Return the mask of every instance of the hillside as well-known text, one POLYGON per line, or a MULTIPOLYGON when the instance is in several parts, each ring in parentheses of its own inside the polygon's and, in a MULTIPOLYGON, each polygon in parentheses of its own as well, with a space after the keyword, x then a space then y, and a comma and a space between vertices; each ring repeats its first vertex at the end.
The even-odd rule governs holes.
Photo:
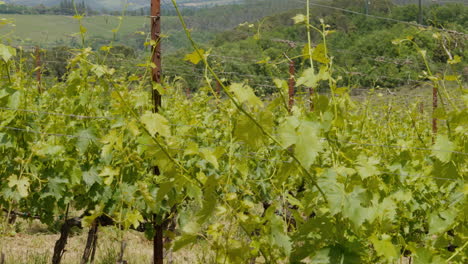
MULTIPOLYGON (((269 0, 267 1, 251 1, 247 4, 239 4, 209 7, 200 9, 191 9, 190 13, 185 16, 190 27, 199 41, 205 42, 212 39, 214 34, 237 26, 242 23, 249 21, 254 22, 264 17, 278 13, 278 10, 287 10, 302 5, 296 2, 289 4, 281 0, 269 0)), ((69 16, 51 15, 24 15, 12 14, 10 15, 1 15, 1 17, 10 19, 17 25, 13 27, 0 29, 0 33, 9 33, 7 39, 11 40, 14 45, 40 45, 44 47, 58 45, 76 45, 77 32, 79 28, 77 22, 69 16)), ((138 31, 147 33, 149 28, 147 17, 139 16, 126 16, 124 20, 123 26, 117 34, 117 42, 138 49, 143 49, 143 44, 145 40, 145 35, 134 34, 138 31)), ((112 30, 118 25, 117 17, 107 16, 91 16, 85 18, 84 25, 87 29, 87 37, 91 38, 90 44, 94 43, 96 48, 113 38, 112 30), (96 37, 98 42, 94 41, 96 37)), ((163 33, 169 36, 165 45, 167 50, 174 51, 188 44, 182 32, 178 19, 166 15, 162 20, 163 33)))
MULTIPOLYGON (((120 9, 126 1, 122 0, 84 0, 85 3, 94 8, 120 9)), ((240 0, 182 0, 177 2, 181 5, 192 6, 196 6, 228 4, 240 0)), ((31 6, 36 6, 42 4, 48 6, 54 6, 60 4, 60 0, 5 0, 6 3, 10 3, 31 6)), ((129 0, 130 8, 133 9, 140 8, 148 5, 148 0, 129 0)), ((76 2, 82 2, 81 0, 76 2)))

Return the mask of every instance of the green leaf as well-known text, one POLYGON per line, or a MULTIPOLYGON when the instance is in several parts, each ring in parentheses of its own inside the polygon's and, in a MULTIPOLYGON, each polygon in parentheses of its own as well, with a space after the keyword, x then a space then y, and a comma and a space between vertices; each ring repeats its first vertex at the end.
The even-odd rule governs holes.
POLYGON ((297 117, 293 116, 292 116, 285 118, 285 120, 279 125, 278 132, 279 136, 279 140, 282 145, 283 148, 287 148, 294 144, 296 144, 297 140, 297 135, 296 131, 297 127, 301 124, 297 117))
POLYGON ((298 24, 303 23, 307 21, 307 17, 305 15, 301 14, 298 14, 292 18, 294 22, 294 24, 298 24))
POLYGON ((91 70, 95 73, 98 78, 100 78, 105 75, 107 74, 110 75, 114 74, 115 70, 107 67, 108 66, 102 65, 93 65, 92 69, 91 70))
POLYGON ((87 28, 83 27, 85 26, 80 25, 80 33, 84 34, 85 33, 87 32, 87 28))
POLYGON ((285 232, 284 225, 283 226, 284 223, 280 217, 274 214, 273 214, 271 220, 270 218, 271 228, 271 235, 276 246, 277 246, 283 250, 287 256, 291 254, 292 245, 291 241, 289 237, 285 232))
POLYGON ((315 72, 313 68, 309 68, 305 70, 304 71, 299 79, 298 77, 297 83, 296 81, 296 86, 300 86, 303 85, 307 87, 316 87, 318 80, 316 76, 315 72))
POLYGON ((456 209, 454 208, 450 208, 450 209, 440 212, 435 211, 431 213, 430 217, 429 218, 429 233, 430 235, 437 234, 441 233, 449 229, 453 223, 454 223, 458 213, 456 209))
POLYGON ((41 156, 55 156, 63 152, 64 152, 65 148, 63 146, 59 145, 53 145, 47 144, 43 146, 36 151, 36 155, 41 156))
POLYGON ((13 108, 15 109, 20 107, 22 94, 20 91, 14 91, 16 92, 12 93, 8 99, 8 107, 13 108))
POLYGON ((324 64, 328 64, 330 61, 330 60, 327 56, 325 46, 322 42, 321 44, 319 44, 313 49, 312 56, 313 60, 317 61, 324 64))
POLYGON ((101 183, 102 181, 102 179, 99 175, 96 169, 94 168, 89 169, 91 170, 85 171, 83 173, 83 179, 87 186, 90 187, 95 183, 101 183))
POLYGON ((326 248, 319 250, 311 259, 311 263, 318 264, 330 264, 330 258, 329 256, 330 252, 330 248, 326 248))
POLYGON ((12 57, 16 56, 16 49, 12 48, 14 47, 7 46, 3 44, 0 44, 0 56, 5 62, 9 62, 12 57))
POLYGON ((120 169, 118 168, 114 168, 107 166, 106 166, 99 175, 100 176, 104 178, 104 184, 107 185, 111 185, 114 180, 114 178, 118 176, 120 173, 120 169))
POLYGON ((298 78, 296 85, 298 87, 302 85, 313 88, 317 87, 318 83, 321 81, 327 80, 331 78, 329 71, 326 66, 322 66, 319 71, 318 73, 315 73, 314 69, 310 68, 306 69, 302 74, 300 78, 298 78))
POLYGON ((390 239, 392 239, 387 235, 383 235, 381 236, 385 239, 380 240, 377 236, 373 235, 370 239, 374 247, 374 248, 378 255, 383 257, 389 262, 391 262, 399 257, 398 251, 396 247, 393 244, 390 239))
POLYGON ((94 142, 98 139, 96 137, 95 132, 92 128, 88 128, 88 129, 81 130, 76 134, 78 137, 77 141, 76 146, 80 153, 85 153, 92 142, 94 142))
POLYGON ((382 202, 380 203, 376 201, 373 201, 374 207, 373 205, 372 210, 369 211, 369 221, 371 222, 376 219, 377 219, 381 221, 386 221, 384 220, 392 221, 395 219, 396 213, 397 205, 392 197, 388 197, 384 198, 382 202))
POLYGON ((214 175, 207 178, 204 188, 204 196, 202 209, 199 211, 198 216, 198 223, 202 224, 212 215, 215 210, 217 202, 216 189, 218 183, 215 176, 214 175))
POLYGON ((184 59, 186 61, 188 61, 196 65, 201 61, 202 61, 204 56, 205 56, 205 52, 203 49, 200 49, 196 50, 192 53, 186 55, 184 59))
POLYGON ((11 188, 16 187, 18 192, 22 198, 23 198, 27 197, 29 192, 28 189, 30 185, 30 184, 27 178, 23 177, 19 179, 16 175, 11 175, 8 179, 8 186, 11 188))
POLYGON ((136 210, 129 213, 127 213, 123 223, 125 229, 129 229, 132 225, 134 228, 138 228, 141 222, 145 221, 144 220, 143 216, 136 210))
MULTIPOLYGON (((264 145, 265 139, 263 132, 251 119, 244 115, 240 115, 237 120, 234 132, 235 137, 241 141, 245 142, 255 150, 259 148, 264 145)), ((258 123, 267 131, 271 130, 274 123, 274 118, 271 111, 260 111, 255 118, 258 123)))
POLYGON ((455 151, 456 147, 454 143, 449 140, 448 136, 443 134, 438 134, 436 140, 434 146, 433 145, 432 155, 439 159, 441 162, 446 163, 450 161, 452 156, 452 151, 455 151))
POLYGON ((372 157, 363 156, 365 155, 360 155, 357 159, 357 164, 356 169, 359 175, 363 180, 367 178, 372 176, 381 174, 379 169, 378 169, 376 165, 380 164, 380 159, 376 157, 370 156, 372 157))
POLYGON ((323 149, 325 142, 321 140, 320 135, 321 135, 320 124, 311 122, 302 122, 297 131, 297 140, 295 148, 295 153, 297 157, 305 167, 305 168, 309 168, 315 161, 319 154, 323 149))
POLYGON ((455 55, 453 59, 448 60, 448 64, 453 64, 451 65, 457 64, 462 62, 462 60, 460 56, 456 55, 455 55))
POLYGON ((66 192, 67 186, 67 184, 70 182, 66 179, 61 178, 57 177, 53 177, 55 178, 50 178, 47 185, 47 192, 45 193, 41 196, 42 198, 46 197, 51 196, 58 200, 63 197, 64 193, 66 192))
POLYGON ((148 111, 141 117, 141 121, 152 136, 154 136, 158 134, 165 137, 169 137, 171 134, 169 123, 167 119, 163 116, 157 113, 153 113, 148 111))
POLYGON ((414 259, 414 264, 446 264, 448 263, 444 260, 440 259, 440 257, 439 256, 435 256, 434 254, 429 248, 417 247, 415 245, 411 245, 409 248, 414 254, 413 253, 414 259))
POLYGON ((347 194, 344 204, 342 214, 352 222, 356 228, 360 228, 364 221, 369 219, 372 209, 370 208, 366 208, 361 205, 364 201, 363 197, 366 190, 356 185, 352 193, 347 194))
POLYGON ((173 250, 175 252, 179 251, 179 250, 188 245, 196 242, 197 240, 197 236, 193 235, 183 235, 177 239, 174 243, 173 250))
POLYGON ((219 166, 217 158, 212 150, 205 148, 200 150, 205 160, 207 160, 209 162, 217 169, 219 168, 219 166))
POLYGON ((174 182, 172 181, 170 182, 165 182, 161 184, 160 185, 158 191, 157 190, 156 201, 154 202, 158 203, 162 201, 168 193, 172 190, 174 186, 174 182))
POLYGON ((199 232, 201 227, 200 224, 195 221, 191 221, 182 226, 182 232, 185 234, 195 235, 199 232))
POLYGON ((238 100, 241 103, 247 103, 251 106, 255 107, 256 106, 260 107, 264 105, 263 104, 261 100, 256 96, 252 88, 248 86, 246 86, 241 83, 233 83, 229 88, 230 91, 234 93, 234 95, 238 100))
POLYGON ((340 213, 344 204, 346 198, 346 194, 344 189, 344 185, 338 181, 338 176, 336 172, 332 169, 326 169, 318 179, 318 183, 324 192, 327 198, 329 206, 330 213, 333 215, 340 213))

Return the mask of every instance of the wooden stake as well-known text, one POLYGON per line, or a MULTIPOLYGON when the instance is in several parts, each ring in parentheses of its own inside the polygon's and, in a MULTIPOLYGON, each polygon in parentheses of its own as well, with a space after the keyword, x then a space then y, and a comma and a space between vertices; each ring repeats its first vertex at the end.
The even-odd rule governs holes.
MULTIPOLYGON (((433 116, 434 116, 436 111, 438 107, 438 89, 435 85, 433 88, 433 116)), ((432 129, 433 135, 432 140, 434 144, 435 142, 435 138, 438 131, 438 129, 437 118, 433 117, 432 121, 432 129)))
MULTIPOLYGON (((154 41, 155 45, 153 48, 152 61, 156 67, 152 69, 152 82, 160 84, 161 82, 162 67, 161 54, 161 7, 160 0, 151 0, 151 39, 154 41)), ((153 100, 154 104, 155 112, 158 112, 161 105, 161 95, 157 89, 153 89, 153 100)))
POLYGON ((221 96, 221 86, 220 82, 216 81, 216 91, 218 96, 221 96))
POLYGON ((314 103, 313 98, 314 94, 314 90, 313 88, 309 88, 309 93, 310 107, 310 111, 313 112, 314 110, 314 103))
MULTIPOLYGON (((152 61, 156 67, 152 69, 152 82, 156 83, 161 84, 162 65, 161 58, 161 5, 160 0, 151 0, 151 38, 155 44, 153 50, 152 61)), ((153 264, 163 264, 164 257, 163 252, 164 245, 163 236, 163 224, 157 224, 156 221, 157 217, 154 217, 153 221, 154 221, 155 234, 153 238, 153 264)), ((160 107, 161 107, 162 101, 161 95, 158 90, 154 89, 152 94, 154 107, 154 112, 158 112, 160 107)), ((152 172, 156 175, 160 175, 159 167, 154 167, 152 172)))
POLYGON ((294 104, 295 88, 295 66, 294 61, 290 60, 289 67, 290 78, 289 79, 289 111, 291 111, 294 104))
POLYGON ((37 70, 36 73, 36 77, 38 85, 38 91, 40 95, 42 93, 41 80, 42 78, 41 63, 40 49, 37 45, 35 51, 36 62, 36 66, 37 70))

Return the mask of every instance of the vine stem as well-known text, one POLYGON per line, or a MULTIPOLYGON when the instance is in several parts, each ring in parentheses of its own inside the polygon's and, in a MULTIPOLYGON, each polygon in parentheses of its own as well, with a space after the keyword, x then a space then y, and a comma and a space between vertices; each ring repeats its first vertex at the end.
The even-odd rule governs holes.
POLYGON ((447 259, 447 263, 453 259, 455 257, 461 252, 462 252, 464 248, 468 245, 468 241, 458 250, 456 250, 458 251, 454 253, 451 257, 447 259))
MULTIPOLYGON (((159 140, 154 136, 150 133, 150 132, 141 121, 138 114, 129 106, 122 96, 118 90, 116 93, 118 95, 119 99, 135 118, 140 126, 144 131, 146 133, 150 136, 152 140, 163 152, 169 159, 172 163, 173 163, 178 167, 179 167, 182 172, 182 176, 194 184, 193 180, 186 176, 185 174, 189 174, 188 170, 181 164, 171 156, 169 152, 159 140)), ((197 183, 201 186, 204 186, 203 185, 196 177, 195 179, 196 183, 197 183)), ((113 84, 113 80, 109 79, 110 83, 113 84)))
MULTIPOLYGON (((238 110, 248 117, 260 130, 265 136, 271 140, 277 145, 283 148, 282 144, 276 139, 261 125, 259 123, 255 118, 242 107, 240 103, 237 102, 224 83, 222 83, 218 75, 217 75, 209 64, 206 58, 200 51, 197 45, 193 39, 183 17, 175 0, 171 0, 173 4, 179 19, 181 23, 186 35, 190 42, 192 47, 200 58, 201 58, 205 66, 215 79, 217 81, 221 84, 220 85, 228 97, 232 102, 238 110)), ((295 155, 289 151, 285 151, 299 166, 304 173, 312 180, 312 184, 316 187, 327 203, 328 201, 325 194, 314 178, 314 176, 309 172, 295 155)))

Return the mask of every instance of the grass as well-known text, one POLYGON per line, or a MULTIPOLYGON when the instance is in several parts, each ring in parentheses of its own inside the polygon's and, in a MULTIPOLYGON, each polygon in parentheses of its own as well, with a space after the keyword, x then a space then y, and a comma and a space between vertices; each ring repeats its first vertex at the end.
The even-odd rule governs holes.
MULTIPOLYGON (((50 263, 52 257, 54 245, 60 234, 54 234, 42 232, 34 233, 42 225, 36 222, 24 224, 25 229, 21 232, 11 236, 1 237, 0 242, 0 252, 4 252, 6 259, 6 264, 43 264, 50 263)), ((114 227, 101 227, 98 234, 98 244, 95 264, 115 264, 120 252, 121 243, 120 236, 122 233, 114 227)), ((146 239, 142 233, 131 231, 123 233, 124 240, 127 246, 125 251, 124 258, 130 264, 140 264, 151 263, 153 251, 152 242, 146 239)), ((85 229, 69 238, 62 264, 76 264, 80 263, 87 237, 87 230, 85 229)), ((181 263, 200 263, 204 251, 199 248, 203 247, 203 243, 192 248, 183 249, 177 252, 167 255, 167 259, 171 255, 174 264, 181 263)))

